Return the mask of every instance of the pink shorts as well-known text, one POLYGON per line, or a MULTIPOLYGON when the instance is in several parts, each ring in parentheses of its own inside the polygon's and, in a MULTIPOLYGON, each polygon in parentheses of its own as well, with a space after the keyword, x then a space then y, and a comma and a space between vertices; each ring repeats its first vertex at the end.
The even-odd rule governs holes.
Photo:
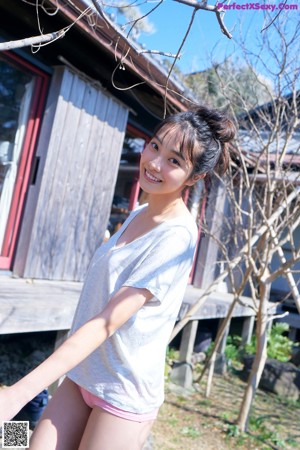
POLYGON ((78 386, 84 400, 87 405, 92 408, 96 406, 101 408, 106 411, 114 415, 124 419, 138 422, 142 422, 146 421, 155 420, 158 414, 159 408, 152 411, 148 413, 139 414, 123 410, 116 407, 107 402, 101 398, 94 395, 80 386, 78 386))

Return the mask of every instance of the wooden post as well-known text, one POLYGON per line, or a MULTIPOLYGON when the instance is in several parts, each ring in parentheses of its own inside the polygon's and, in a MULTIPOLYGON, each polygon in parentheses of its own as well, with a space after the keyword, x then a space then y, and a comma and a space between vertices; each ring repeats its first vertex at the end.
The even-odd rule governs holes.
POLYGON ((179 357, 180 361, 185 361, 189 363, 191 363, 191 358, 193 351, 193 346, 190 338, 192 335, 195 341, 195 339, 198 325, 198 321, 196 320, 191 320, 184 329, 183 332, 181 343, 180 351, 180 355, 179 357))
MULTIPOLYGON (((215 363, 214 372, 220 374, 225 374, 227 365, 226 364, 225 351, 227 339, 229 333, 230 325, 231 321, 229 321, 227 325, 224 333, 216 352, 216 359, 215 363)), ((219 323, 219 327, 221 326, 224 320, 227 320, 225 319, 221 319, 219 323)))
POLYGON ((272 318, 270 321, 269 319, 267 323, 266 330, 268 332, 270 332, 272 328, 274 320, 272 318))
POLYGON ((217 241, 218 238, 220 238, 223 227, 224 219, 224 212, 226 205, 226 192, 224 186, 219 182, 216 179, 209 194, 206 210, 206 218, 207 226, 209 229, 209 233, 201 236, 201 243, 198 255, 196 268, 193 283, 195 287, 206 288, 213 282, 216 277, 216 271, 218 258, 219 248, 217 241))
POLYGON ((245 317, 243 323, 241 338, 241 345, 243 346, 249 344, 250 344, 253 332, 255 320, 255 317, 253 316, 248 316, 250 317, 245 317))
MULTIPOLYGON (((218 246, 215 239, 205 234, 201 239, 201 244, 195 268, 193 285, 197 287, 206 288, 215 278, 215 271, 218 254, 218 246)), ((191 367, 191 358, 195 341, 198 321, 193 320, 186 325, 184 329, 180 347, 180 365, 184 368, 174 367, 172 377, 179 384, 185 387, 191 387, 192 383, 191 367), (175 373, 176 371, 180 372, 180 375, 175 373)), ((206 220, 210 231, 210 235, 216 237, 220 237, 223 223, 223 217, 226 197, 226 193, 223 184, 215 179, 209 195, 206 211, 206 220)))

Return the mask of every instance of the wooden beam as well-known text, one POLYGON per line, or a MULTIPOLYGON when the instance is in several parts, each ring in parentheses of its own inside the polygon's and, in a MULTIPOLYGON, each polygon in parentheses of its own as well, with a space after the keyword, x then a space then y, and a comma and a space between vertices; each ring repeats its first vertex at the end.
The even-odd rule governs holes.
POLYGON ((6 277, 0 276, 0 334, 5 334, 31 332, 58 330, 66 330, 70 328, 80 294, 82 283, 70 282, 63 282, 43 280, 28 280, 20 278, 16 279, 8 276, 6 277))

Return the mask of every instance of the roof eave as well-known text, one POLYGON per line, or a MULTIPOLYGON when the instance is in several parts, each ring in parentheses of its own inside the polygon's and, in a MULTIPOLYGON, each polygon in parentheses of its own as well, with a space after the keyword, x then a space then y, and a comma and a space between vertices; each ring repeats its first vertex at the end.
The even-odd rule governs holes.
POLYGON ((88 20, 88 15, 83 15, 78 19, 80 13, 86 9, 86 4, 80 0, 72 0, 72 2, 67 2, 63 0, 47 0, 52 6, 59 9, 60 13, 64 15, 67 19, 82 31, 88 39, 92 39, 100 48, 104 49, 112 55, 116 61, 116 68, 121 62, 125 67, 132 72, 159 94, 170 104, 175 108, 179 110, 183 110, 187 109, 189 99, 185 98, 184 91, 174 81, 165 74, 156 62, 144 54, 137 51, 134 44, 121 33, 104 21, 98 13, 97 18, 101 21, 101 25, 96 25, 92 28, 88 20))

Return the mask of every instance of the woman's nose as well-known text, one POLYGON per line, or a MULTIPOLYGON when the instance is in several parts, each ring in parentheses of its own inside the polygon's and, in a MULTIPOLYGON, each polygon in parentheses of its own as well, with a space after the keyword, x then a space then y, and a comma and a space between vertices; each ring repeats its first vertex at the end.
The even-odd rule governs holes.
POLYGON ((161 169, 161 161, 159 157, 157 155, 157 157, 150 160, 149 163, 151 169, 157 171, 158 173, 161 169))

